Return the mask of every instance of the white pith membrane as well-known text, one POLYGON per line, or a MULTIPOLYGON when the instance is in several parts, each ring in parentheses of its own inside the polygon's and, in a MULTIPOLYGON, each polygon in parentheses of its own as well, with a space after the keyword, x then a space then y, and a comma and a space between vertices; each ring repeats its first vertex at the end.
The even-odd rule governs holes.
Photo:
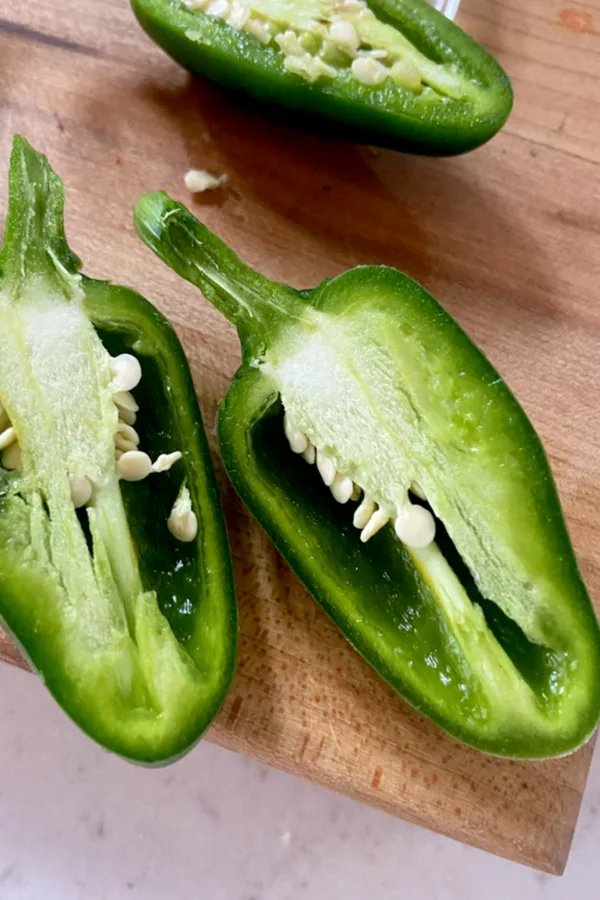
MULTIPOLYGON (((367 86, 382 86, 386 81, 417 95, 428 89, 457 100, 474 94, 474 87, 450 67, 438 65, 422 53, 397 29, 378 19, 363 0, 301 0, 295 3, 288 0, 181 0, 189 9, 222 20, 233 29, 247 33, 262 43, 283 52, 285 68, 311 83, 321 79, 331 79, 343 71, 367 86)), ((195 34, 191 29, 187 36, 193 39, 195 34)))
MULTIPOLYGON (((131 391, 137 387, 142 377, 142 370, 139 362, 135 356, 125 353, 113 358, 107 356, 111 378, 109 387, 118 416, 114 436, 114 455, 116 463, 116 472, 119 479, 133 482, 143 480, 151 474, 169 471, 173 465, 183 457, 179 451, 159 455, 153 463, 150 457, 139 448, 140 438, 134 427, 139 407, 131 391)), ((179 540, 187 542, 194 540, 197 534, 197 518, 191 507, 191 497, 183 484, 180 494, 176 500, 167 521, 168 530, 179 540), (182 491, 187 499, 184 509, 181 502, 182 491)), ((17 433, 4 406, 0 399, 0 460, 2 467, 8 470, 21 469, 24 463, 17 433)), ((68 481, 73 505, 77 509, 87 506, 92 499, 94 488, 91 478, 79 470, 68 472, 68 481)), ((44 350, 40 347, 40 360, 44 355, 44 350)), ((37 327, 33 317, 32 328, 37 327)))
MULTIPOLYGON (((128 353, 111 359, 84 310, 79 278, 60 271, 65 280, 64 295, 45 280, 26 284, 16 300, 0 289, 0 427, 2 523, 12 536, 17 560, 48 578, 65 609, 67 623, 72 615, 73 639, 101 652, 116 652, 115 636, 124 630, 137 645, 136 657, 122 644, 118 675, 126 694, 136 666, 144 669, 146 687, 153 695, 140 702, 163 706, 175 682, 149 673, 152 653, 163 653, 172 673, 189 665, 157 607, 155 592, 143 589, 118 480, 132 480, 166 471, 182 457, 180 452, 161 454, 154 462, 141 450, 134 426, 139 408, 131 392, 139 382, 141 370, 138 360, 128 353), (75 510, 85 506, 91 551, 75 510)), ((178 534, 178 498, 169 517, 169 529, 179 540, 192 540, 198 524, 189 500, 181 518, 186 528, 178 534)))

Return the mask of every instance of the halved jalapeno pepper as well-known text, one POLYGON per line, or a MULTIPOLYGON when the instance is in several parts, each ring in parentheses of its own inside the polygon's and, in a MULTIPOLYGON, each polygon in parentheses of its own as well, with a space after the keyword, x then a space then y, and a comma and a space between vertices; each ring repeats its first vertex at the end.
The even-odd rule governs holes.
POLYGON ((66 244, 63 223, 64 186, 48 164, 24 139, 16 136, 11 160, 9 204, 4 246, 0 260, 0 617, 64 710, 91 736, 109 750, 143 763, 159 763, 181 755, 197 740, 219 709, 233 674, 236 643, 236 609, 228 541, 201 417, 186 357, 172 327, 154 307, 135 292, 79 275, 80 262, 66 244))
POLYGON ((464 152, 483 144, 501 128, 510 113, 513 98, 510 83, 502 68, 480 45, 423 0, 256 0, 132 0, 133 9, 144 30, 173 58, 192 71, 249 94, 262 103, 292 112, 294 123, 315 126, 364 142, 421 153, 444 155, 464 152))
POLYGON ((576 562, 546 455, 530 421, 500 376, 457 324, 421 286, 392 268, 371 266, 355 268, 311 290, 299 291, 270 281, 247 267, 181 205, 159 192, 140 199, 134 214, 139 235, 168 265, 193 284, 238 327, 244 359, 219 412, 219 438, 222 457, 233 485, 289 564, 359 652, 407 700, 460 740, 494 754, 537 759, 565 754, 589 739, 600 715, 600 631, 576 562))

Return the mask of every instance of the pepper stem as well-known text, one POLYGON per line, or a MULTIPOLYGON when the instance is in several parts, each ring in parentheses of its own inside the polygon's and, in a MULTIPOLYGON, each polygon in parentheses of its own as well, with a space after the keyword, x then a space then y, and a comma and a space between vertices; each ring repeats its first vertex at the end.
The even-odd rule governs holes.
POLYGON ((14 135, 9 172, 9 204, 5 230, 4 246, 0 258, 0 269, 14 299, 21 297, 28 283, 40 277, 49 280, 60 293, 68 299, 77 293, 80 261, 67 245, 64 229, 64 184, 50 167, 46 157, 36 152, 22 136, 14 135))
POLYGON ((203 294, 238 330, 244 353, 256 353, 260 347, 267 347, 280 327, 299 317, 303 300, 299 292, 264 277, 243 263, 236 254, 199 221, 181 204, 174 201, 162 190, 142 197, 134 206, 134 222, 137 233, 148 246, 179 275, 199 288, 203 294))

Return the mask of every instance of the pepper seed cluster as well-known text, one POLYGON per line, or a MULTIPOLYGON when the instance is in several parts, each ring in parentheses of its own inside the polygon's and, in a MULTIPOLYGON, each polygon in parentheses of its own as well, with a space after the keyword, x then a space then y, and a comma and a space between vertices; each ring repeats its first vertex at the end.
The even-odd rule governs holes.
MULTIPOLYGON (((337 502, 344 504, 352 500, 357 501, 363 495, 362 500, 354 512, 353 526, 361 530, 360 540, 365 543, 393 519, 392 513, 378 506, 374 500, 366 495, 361 487, 347 475, 337 471, 332 459, 313 445, 307 436, 293 425, 286 411, 284 418, 284 431, 293 453, 301 454, 308 464, 315 464, 325 485, 329 487, 333 496, 337 502)), ((395 518, 394 525, 396 535, 406 546, 416 549, 423 549, 434 541, 436 528, 435 520, 430 511, 419 505, 411 503, 407 494, 404 504, 395 518)), ((417 484, 413 483, 410 489, 424 499, 422 491, 417 484)))
POLYGON ((284 65, 286 69, 312 83, 320 78, 334 78, 340 69, 348 69, 359 82, 371 86, 382 85, 388 77, 396 84, 418 94, 423 88, 421 73, 416 64, 408 56, 399 57, 383 47, 374 47, 363 41, 360 35, 360 22, 375 16, 363 0, 322 0, 322 17, 314 20, 307 29, 301 32, 291 28, 281 29, 249 4, 240 0, 183 0, 186 6, 223 20, 234 29, 250 34, 266 45, 276 44, 284 54, 284 65))
MULTIPOLYGON (((182 456, 180 450, 161 455, 153 462, 148 454, 139 449, 140 437, 134 427, 140 407, 131 392, 140 383, 142 375, 140 363, 132 354, 123 353, 111 360, 112 379, 110 385, 113 401, 118 411, 118 423, 114 438, 116 469, 119 479, 132 482, 143 480, 152 473, 167 472, 182 456)), ((174 505, 167 522, 170 532, 180 541, 189 542, 195 539, 198 529, 197 518, 192 508, 189 492, 182 490, 174 505)), ((0 401, 0 460, 5 469, 14 470, 22 467, 22 456, 17 434, 4 407, 0 401)), ((73 472, 68 475, 72 501, 76 509, 86 506, 93 497, 93 484, 85 474, 73 472)))

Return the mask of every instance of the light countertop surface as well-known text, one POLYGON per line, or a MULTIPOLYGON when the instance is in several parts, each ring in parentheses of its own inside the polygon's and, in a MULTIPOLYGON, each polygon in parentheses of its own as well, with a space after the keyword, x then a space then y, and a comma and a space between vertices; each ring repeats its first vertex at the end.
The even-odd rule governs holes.
POLYGON ((596 754, 566 875, 560 878, 534 872, 446 839, 204 742, 176 765, 156 770, 137 768, 103 752, 76 730, 33 676, 6 665, 0 665, 0 900, 266 900, 304 900, 310 898, 441 900, 503 900, 516 895, 524 900, 593 900, 600 889, 600 754, 596 754))

